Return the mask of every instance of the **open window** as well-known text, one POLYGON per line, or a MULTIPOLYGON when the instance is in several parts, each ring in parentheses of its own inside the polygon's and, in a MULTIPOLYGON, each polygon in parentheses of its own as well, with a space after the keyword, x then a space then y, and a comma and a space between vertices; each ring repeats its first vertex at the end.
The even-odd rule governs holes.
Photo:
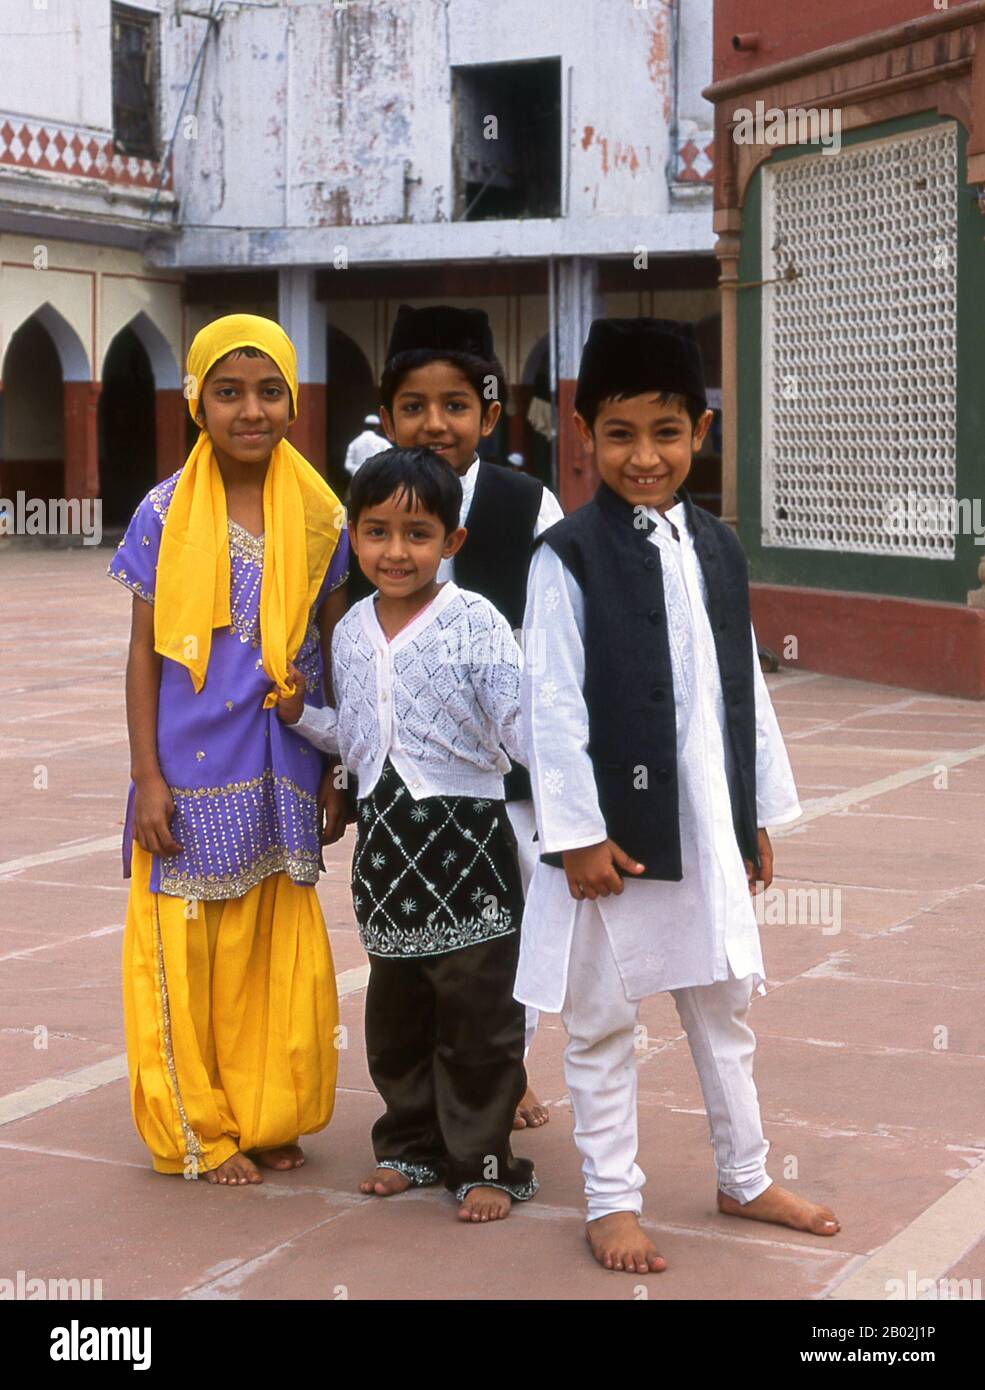
POLYGON ((561 188, 561 64, 558 58, 458 67, 452 70, 453 153, 455 176, 455 219, 464 221, 554 217, 560 216, 561 188))
POLYGON ((118 153, 155 160, 159 155, 157 131, 158 87, 158 17, 152 13, 113 3, 112 8, 112 92, 114 145, 118 153))

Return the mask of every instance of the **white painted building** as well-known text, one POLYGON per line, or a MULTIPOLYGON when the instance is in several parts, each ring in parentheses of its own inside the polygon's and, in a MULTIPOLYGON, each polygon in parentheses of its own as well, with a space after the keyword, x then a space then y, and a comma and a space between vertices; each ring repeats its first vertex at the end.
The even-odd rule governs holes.
POLYGON ((1 0, 0 16, 0 494, 9 497, 21 487, 34 495, 104 496, 106 509, 120 518, 155 478, 158 454, 171 460, 184 446, 186 433, 180 384, 184 337, 183 275, 147 266, 143 254, 153 208, 170 220, 177 204, 169 172, 161 160, 160 112, 142 113, 144 91, 129 89, 135 73, 155 93, 167 47, 159 42, 161 6, 141 0, 120 8, 105 0, 1 0))
POLYGON ((703 322, 713 380, 717 366, 718 296, 711 221, 711 109, 699 94, 711 72, 711 0, 406 0, 129 0, 0 0, 0 356, 6 388, 0 482, 29 475, 32 462, 57 475, 58 431, 32 441, 25 380, 44 381, 51 404, 59 384, 37 370, 53 348, 74 409, 89 412, 82 436, 67 403, 60 447, 75 491, 106 487, 110 473, 130 470, 134 487, 119 486, 121 504, 151 473, 166 474, 182 461, 179 367, 190 334, 215 313, 248 308, 278 316, 299 345, 303 391, 296 441, 337 480, 347 440, 374 399, 389 327, 399 303, 459 302, 487 308, 511 387, 510 413, 495 447, 520 451, 543 477, 559 459, 565 501, 576 502, 590 485, 567 425, 577 358, 590 317, 599 312, 683 315, 703 322), (114 372, 157 392, 156 456, 137 464, 118 455, 126 435, 107 418, 107 354, 114 372), (45 248, 47 270, 35 269, 38 245, 45 248))

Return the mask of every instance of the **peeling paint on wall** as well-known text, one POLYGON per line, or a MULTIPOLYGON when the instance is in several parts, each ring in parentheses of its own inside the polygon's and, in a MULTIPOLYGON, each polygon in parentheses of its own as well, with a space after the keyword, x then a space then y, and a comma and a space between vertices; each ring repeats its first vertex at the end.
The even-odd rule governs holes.
POLYGON ((665 122, 669 122, 671 115, 671 61, 669 25, 669 13, 661 8, 654 16, 647 59, 647 69, 650 80, 663 90, 663 117, 665 122))

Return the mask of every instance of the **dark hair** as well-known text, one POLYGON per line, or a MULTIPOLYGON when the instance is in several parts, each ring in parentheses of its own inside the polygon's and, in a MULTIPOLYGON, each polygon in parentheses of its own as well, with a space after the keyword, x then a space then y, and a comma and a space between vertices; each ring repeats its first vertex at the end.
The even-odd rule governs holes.
POLYGON ((252 345, 242 345, 244 346, 234 347, 217 359, 213 367, 210 371, 216 366, 232 357, 243 356, 251 358, 265 358, 272 360, 266 352, 252 345))
POLYGON ((402 495, 406 510, 411 511, 415 504, 441 521, 447 534, 458 527, 462 501, 462 485, 455 471, 433 451, 424 447, 401 448, 393 447, 373 456, 362 465, 353 477, 348 497, 349 519, 354 526, 363 512, 397 494, 402 495))
MULTIPOLYGON (((694 429, 707 408, 705 404, 690 396, 679 393, 661 391, 655 388, 651 391, 633 394, 654 394, 659 405, 679 408, 686 413, 694 429)), ((628 399, 627 392, 600 396, 588 395, 580 400, 576 400, 575 408, 590 428, 594 429, 599 408, 604 402, 628 399)))
POLYGON ((504 368, 496 358, 486 359, 469 353, 438 348, 422 347, 396 353, 385 365, 380 384, 380 401, 391 414, 395 395, 404 378, 412 371, 436 361, 445 361, 458 368, 465 376, 479 399, 481 416, 485 416, 491 401, 486 395, 486 379, 491 376, 496 380, 496 397, 505 409, 506 401, 506 385, 504 368))

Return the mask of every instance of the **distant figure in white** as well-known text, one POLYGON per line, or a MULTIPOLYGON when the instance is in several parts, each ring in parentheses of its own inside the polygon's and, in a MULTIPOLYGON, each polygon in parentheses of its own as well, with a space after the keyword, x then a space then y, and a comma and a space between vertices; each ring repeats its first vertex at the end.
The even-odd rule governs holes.
POLYGON ((389 441, 379 433, 380 419, 376 414, 368 414, 363 421, 364 428, 362 432, 352 440, 347 449, 344 466, 350 477, 354 477, 361 466, 368 459, 390 447, 389 441))

